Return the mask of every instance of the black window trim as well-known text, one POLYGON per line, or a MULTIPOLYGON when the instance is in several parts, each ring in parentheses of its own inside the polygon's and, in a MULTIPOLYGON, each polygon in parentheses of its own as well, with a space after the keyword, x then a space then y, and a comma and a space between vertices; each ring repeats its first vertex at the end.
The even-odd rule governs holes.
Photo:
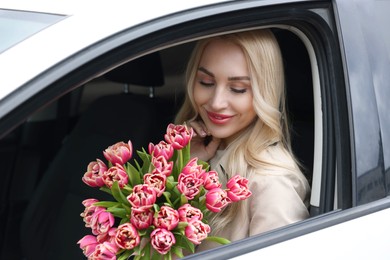
MULTIPOLYGON (((341 72, 340 58, 333 53, 339 53, 335 34, 322 17, 309 9, 324 9, 331 10, 331 4, 326 2, 298 3, 264 7, 245 9, 246 1, 233 3, 215 5, 215 12, 219 11, 218 7, 223 8, 228 13, 211 15, 205 19, 201 9, 191 13, 185 12, 146 23, 122 32, 110 38, 95 44, 96 49, 89 48, 84 50, 34 79, 26 84, 17 92, 8 97, 5 104, 0 106, 8 106, 8 111, 15 110, 11 113, 0 115, 0 133, 5 133, 9 131, 9 125, 17 125, 25 119, 30 113, 48 102, 65 94, 80 85, 118 64, 149 52, 196 38, 222 32, 269 25, 287 25, 295 27, 305 33, 312 43, 317 56, 320 75, 324 121, 322 171, 321 204, 317 214, 321 214, 333 211, 334 201, 335 171, 339 172, 338 187, 338 195, 339 203, 343 209, 350 207, 351 186, 349 141, 345 137, 349 136, 346 115, 346 108, 343 104, 345 93, 341 72), (24 104, 15 109, 9 105, 16 101, 24 104), (65 75, 58 77, 56 69, 69 72, 65 75), (59 78, 46 88, 42 89, 46 82, 51 82, 52 78, 59 78), (177 19, 187 20, 178 25, 173 25, 177 19), (106 51, 113 45, 118 47, 110 51, 106 51), (32 96, 30 92, 34 89, 38 89, 32 96), (234 11, 236 7, 240 7, 238 11, 234 11), (76 63, 77 69, 72 69, 76 63), (230 19, 225 19, 228 14, 230 19), (162 24, 167 27, 162 28, 162 24)), ((296 228, 304 226, 305 221, 292 226, 296 228)), ((273 242, 284 240, 286 236, 281 236, 273 242)), ((285 233, 282 228, 280 235, 285 233)))

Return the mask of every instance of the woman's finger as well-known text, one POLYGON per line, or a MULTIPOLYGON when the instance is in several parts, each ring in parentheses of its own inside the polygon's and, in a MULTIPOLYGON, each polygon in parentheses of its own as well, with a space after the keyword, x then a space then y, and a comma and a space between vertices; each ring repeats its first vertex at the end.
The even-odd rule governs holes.
POLYGON ((186 124, 192 127, 196 133, 202 137, 204 137, 208 135, 207 130, 203 122, 199 121, 188 121, 190 122, 186 122, 186 124))
POLYGON ((215 154, 220 144, 221 140, 220 138, 212 137, 210 142, 209 142, 205 148, 206 148, 207 153, 211 158, 214 157, 215 154))

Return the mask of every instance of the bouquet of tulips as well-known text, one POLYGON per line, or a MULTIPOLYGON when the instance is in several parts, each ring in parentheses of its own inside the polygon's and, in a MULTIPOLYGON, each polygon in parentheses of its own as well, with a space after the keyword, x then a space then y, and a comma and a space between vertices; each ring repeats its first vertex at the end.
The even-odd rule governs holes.
POLYGON ((225 238, 208 236, 211 230, 208 224, 208 218, 212 212, 218 212, 230 203, 248 198, 251 194, 248 188, 248 180, 240 176, 236 175, 229 180, 224 189, 219 181, 217 172, 209 170, 209 165, 195 158, 190 159, 190 142, 193 135, 193 129, 183 125, 168 124, 164 140, 156 144, 149 143, 148 152, 144 149, 137 151, 140 162, 134 159, 134 164, 128 163, 132 157, 133 149, 131 141, 116 143, 102 152, 108 163, 98 160, 90 162, 82 179, 84 183, 92 187, 98 187, 112 196, 113 201, 99 201, 95 199, 87 199, 82 202, 86 209, 81 214, 86 226, 91 228, 92 234, 84 236, 78 243, 84 254, 89 259, 127 259, 132 256, 136 259, 171 259, 174 254, 179 257, 183 257, 183 250, 194 253, 196 245, 200 244, 204 239, 210 240, 223 244, 230 243, 225 238))

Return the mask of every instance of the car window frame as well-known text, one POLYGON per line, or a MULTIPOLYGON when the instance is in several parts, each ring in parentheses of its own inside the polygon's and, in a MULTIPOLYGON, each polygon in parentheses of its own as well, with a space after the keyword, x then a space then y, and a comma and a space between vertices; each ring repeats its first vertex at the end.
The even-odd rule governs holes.
MULTIPOLYGON (((220 4, 213 7, 214 14, 210 13, 206 16, 202 13, 203 9, 196 10, 190 13, 180 13, 131 28, 113 36, 106 40, 95 44, 95 49, 90 48, 85 49, 40 75, 25 85, 2 102, 1 107, 8 109, 0 117, 0 132, 5 133, 10 131, 10 124, 15 127, 28 117, 33 111, 62 96, 112 68, 130 60, 153 51, 216 34, 251 28, 265 27, 290 26, 303 33, 309 40, 313 47, 317 61, 318 66, 323 116, 322 127, 322 147, 320 193, 320 204, 314 215, 321 215, 335 210, 335 193, 337 193, 337 208, 345 209, 351 207, 350 199, 351 193, 350 159, 349 142, 345 137, 349 135, 348 124, 343 121, 347 115, 347 109, 344 101, 345 93, 337 40, 332 27, 321 15, 317 14, 314 10, 327 10, 331 13, 331 4, 324 2, 310 2, 270 6, 261 6, 245 8, 246 3, 238 3, 220 4), (223 9, 225 13, 216 14, 223 9), (175 24, 181 18, 183 22, 175 24), (336 171, 338 172, 336 189, 336 171), (226 14, 231 18, 226 20, 226 14), (60 75, 58 71, 66 72, 60 75)), ((292 229, 304 230, 306 220, 288 227, 272 231, 278 238, 262 242, 263 245, 283 241, 288 237, 299 236, 301 232, 288 232, 292 229), (292 235, 286 236, 287 232, 292 235)))

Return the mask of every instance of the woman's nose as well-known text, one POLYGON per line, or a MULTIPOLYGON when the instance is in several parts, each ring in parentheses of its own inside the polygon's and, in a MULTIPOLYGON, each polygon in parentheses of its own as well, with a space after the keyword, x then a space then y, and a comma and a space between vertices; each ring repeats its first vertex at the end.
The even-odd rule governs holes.
POLYGON ((228 103, 227 99, 226 94, 223 87, 216 86, 215 91, 214 91, 212 96, 210 99, 210 106, 215 110, 226 108, 228 103))

